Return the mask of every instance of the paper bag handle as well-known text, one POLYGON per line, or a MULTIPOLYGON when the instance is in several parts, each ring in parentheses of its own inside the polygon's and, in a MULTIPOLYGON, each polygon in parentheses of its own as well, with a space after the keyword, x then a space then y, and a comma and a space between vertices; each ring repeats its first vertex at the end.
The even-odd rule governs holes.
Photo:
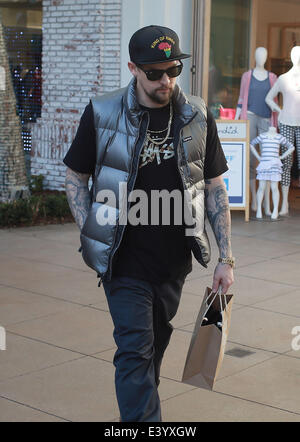
MULTIPOLYGON (((222 286, 220 285, 217 292, 212 292, 208 295, 207 300, 213 295, 214 295, 212 300, 205 311, 204 316, 205 316, 212 305, 214 301, 215 300, 217 295, 219 295, 220 302, 221 312, 223 312, 222 295, 222 286)), ((226 294, 224 294, 224 298, 225 310, 227 307, 227 301, 226 294)))
POLYGON ((220 289, 220 286, 217 292, 211 292, 207 298, 206 302, 212 295, 214 295, 212 300, 211 303, 210 303, 205 311, 203 316, 207 316, 206 315, 208 311, 212 305, 214 301, 219 293, 220 289))

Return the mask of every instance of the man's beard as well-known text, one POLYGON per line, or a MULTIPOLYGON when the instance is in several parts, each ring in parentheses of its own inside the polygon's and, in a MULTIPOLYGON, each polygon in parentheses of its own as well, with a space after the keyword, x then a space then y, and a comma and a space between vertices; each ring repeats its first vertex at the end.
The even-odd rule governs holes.
POLYGON ((151 92, 149 92, 144 89, 144 91, 149 98, 154 102, 158 104, 164 105, 168 104, 173 94, 173 90, 171 89, 169 89, 169 91, 168 95, 163 97, 163 96, 158 93, 157 90, 155 90, 151 92))

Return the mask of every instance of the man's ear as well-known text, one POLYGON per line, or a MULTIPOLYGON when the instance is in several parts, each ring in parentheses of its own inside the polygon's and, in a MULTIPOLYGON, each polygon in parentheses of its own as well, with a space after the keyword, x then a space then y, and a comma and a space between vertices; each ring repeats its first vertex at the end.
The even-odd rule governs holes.
POLYGON ((134 63, 130 61, 129 63, 128 61, 128 67, 130 71, 132 74, 133 75, 136 77, 137 75, 137 67, 134 63))

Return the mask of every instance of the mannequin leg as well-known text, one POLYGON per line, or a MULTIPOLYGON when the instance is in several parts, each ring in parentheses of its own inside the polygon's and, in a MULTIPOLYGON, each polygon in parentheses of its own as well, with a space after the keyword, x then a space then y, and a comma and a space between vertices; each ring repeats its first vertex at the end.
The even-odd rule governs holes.
POLYGON ((270 182, 268 181, 267 180, 265 190, 263 203, 264 211, 266 216, 271 216, 270 201, 270 182))
MULTIPOLYGON (((250 153, 250 182, 251 204, 251 210, 253 211, 257 211, 257 207, 256 186, 256 167, 257 161, 253 154, 250 153)), ((255 114, 247 112, 247 119, 249 120, 250 134, 250 140, 251 140, 257 137, 258 133, 258 118, 255 114)))
MULTIPOLYGON (((270 203, 270 183, 269 180, 266 184, 264 197, 263 202, 264 211, 266 216, 271 216, 270 203)), ((270 126, 271 126, 271 119, 267 118, 258 117, 258 124, 257 128, 259 136, 260 134, 268 131, 270 126)), ((261 150, 261 145, 260 148, 261 150)))
POLYGON ((283 216, 288 215, 289 211, 288 195, 289 193, 289 186, 286 186, 282 184, 281 186, 282 194, 282 202, 281 209, 279 215, 283 216))
MULTIPOLYGON (((281 209, 279 215, 283 216, 288 215, 289 208, 288 199, 289 189, 291 181, 291 171, 293 159, 293 155, 289 155, 288 157, 283 160, 283 172, 281 181, 282 197, 282 204, 281 209)), ((294 145, 294 128, 290 126, 284 125, 280 123, 279 125, 280 133, 284 136, 294 145)), ((281 148, 283 154, 288 148, 285 147, 281 148)))
POLYGON ((251 209, 252 211, 256 211, 257 209, 257 202, 256 185, 256 179, 250 179, 250 183, 251 201, 251 209))
POLYGON ((262 217, 262 203, 264 196, 266 184, 267 182, 263 180, 260 180, 259 182, 259 186, 257 192, 257 207, 256 218, 261 219, 262 217))
POLYGON ((273 211, 271 217, 271 219, 277 219, 278 217, 279 198, 278 182, 274 181, 271 181, 272 196, 273 206, 273 211))
POLYGON ((298 169, 298 183, 297 187, 300 187, 300 127, 297 127, 295 132, 296 136, 296 153, 298 169))

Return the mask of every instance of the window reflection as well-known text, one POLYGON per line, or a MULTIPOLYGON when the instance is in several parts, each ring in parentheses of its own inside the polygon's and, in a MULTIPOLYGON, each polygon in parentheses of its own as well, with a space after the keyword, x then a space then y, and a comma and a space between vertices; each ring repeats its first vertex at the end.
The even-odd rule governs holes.
POLYGON ((34 123, 41 116, 42 80, 42 73, 41 69, 42 57, 42 2, 38 0, 33 1, 11 2, 0 0, 0 15, 3 28, 5 46, 7 53, 12 81, 16 97, 16 112, 19 116, 22 124, 22 133, 23 145, 25 150, 30 150, 31 146, 30 130, 26 128, 28 123, 34 123))
POLYGON ((250 0, 212 0, 210 47, 209 85, 208 96, 208 105, 215 118, 220 118, 220 110, 224 109, 233 109, 232 117, 238 101, 241 76, 249 68, 249 46, 250 24, 250 0))

